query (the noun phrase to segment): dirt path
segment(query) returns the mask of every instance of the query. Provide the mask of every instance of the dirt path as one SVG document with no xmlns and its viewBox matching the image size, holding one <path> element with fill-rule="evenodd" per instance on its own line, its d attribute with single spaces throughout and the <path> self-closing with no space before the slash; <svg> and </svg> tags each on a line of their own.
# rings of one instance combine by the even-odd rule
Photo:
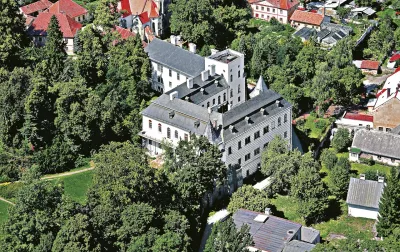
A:
<svg viewBox="0 0 400 252">
<path fill-rule="evenodd" d="M 12 202 L 5 199 L 1 197 L 0 196 L 0 201 L 2 201 L 14 206 L 15 206 L 15 203 Z"/>
<path fill-rule="evenodd" d="M 61 177 L 68 176 L 84 172 L 89 171 L 94 169 L 94 167 L 91 167 L 83 169 L 82 170 L 66 172 L 64 173 L 50 175 L 46 175 L 43 177 L 39 179 L 43 180 L 48 180 L 57 178 Z"/>
</svg>

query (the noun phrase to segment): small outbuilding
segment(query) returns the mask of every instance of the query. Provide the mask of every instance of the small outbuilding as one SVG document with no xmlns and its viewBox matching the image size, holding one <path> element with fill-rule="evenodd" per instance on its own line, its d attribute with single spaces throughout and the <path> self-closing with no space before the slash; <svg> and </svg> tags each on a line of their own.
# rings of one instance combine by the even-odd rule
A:
<svg viewBox="0 0 400 252">
<path fill-rule="evenodd" d="M 364 174 L 361 174 L 359 179 L 357 178 L 350 178 L 349 187 L 346 202 L 348 205 L 348 215 L 354 217 L 358 217 L 372 219 L 377 219 L 379 212 L 379 205 L 382 195 L 384 188 L 384 177 L 378 177 L 378 181 L 366 180 Z"/>
</svg>

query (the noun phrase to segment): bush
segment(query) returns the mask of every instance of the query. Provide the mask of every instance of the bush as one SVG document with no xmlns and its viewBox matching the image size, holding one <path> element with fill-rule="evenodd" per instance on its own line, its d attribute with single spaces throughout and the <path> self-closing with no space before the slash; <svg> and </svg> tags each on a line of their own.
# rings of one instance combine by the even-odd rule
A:
<svg viewBox="0 0 400 252">
<path fill-rule="evenodd" d="M 360 163 L 366 164 L 370 166 L 374 165 L 375 163 L 375 162 L 372 158 L 366 159 L 368 158 L 359 158 Z"/>
<path fill-rule="evenodd" d="M 317 120 L 315 125 L 316 127 L 317 128 L 322 130 L 323 129 L 326 127 L 326 121 L 324 120 Z"/>
<path fill-rule="evenodd" d="M 7 199 L 11 200 L 15 198 L 16 198 L 17 194 L 22 187 L 23 185 L 23 183 L 10 183 L 12 184 L 5 185 L 1 185 L 0 188 L 0 196 Z"/>
<path fill-rule="evenodd" d="M 378 179 L 378 177 L 384 177 L 387 175 L 383 172 L 379 171 L 374 171 L 370 170 L 365 172 L 365 178 L 366 180 L 370 180 L 377 181 Z"/>
<path fill-rule="evenodd" d="M 76 160 L 78 156 L 76 152 L 75 152 L 70 144 L 58 137 L 56 137 L 53 142 L 52 145 L 43 150 L 36 153 L 35 156 L 35 160 L 39 167 L 39 172 L 43 174 L 56 173 L 67 171 L 74 167 Z"/>
<path fill-rule="evenodd" d="M 335 165 L 338 159 L 336 155 L 336 152 L 333 151 L 328 149 L 324 149 L 321 154 L 320 159 L 321 163 L 329 170 L 331 170 Z"/>
<path fill-rule="evenodd" d="M 263 212 L 265 209 L 271 205 L 270 201 L 268 197 L 267 192 L 258 190 L 254 188 L 250 185 L 244 185 L 238 189 L 234 194 L 233 192 L 231 199 L 227 208 L 228 211 L 232 213 L 236 212 L 238 209 L 243 208 L 253 211 Z"/>
<path fill-rule="evenodd" d="M 338 152 L 345 151 L 347 147 L 348 147 L 351 145 L 351 141 L 350 134 L 348 130 L 344 128 L 340 128 L 336 133 L 333 138 L 332 143 L 332 147 L 336 149 Z"/>
</svg>

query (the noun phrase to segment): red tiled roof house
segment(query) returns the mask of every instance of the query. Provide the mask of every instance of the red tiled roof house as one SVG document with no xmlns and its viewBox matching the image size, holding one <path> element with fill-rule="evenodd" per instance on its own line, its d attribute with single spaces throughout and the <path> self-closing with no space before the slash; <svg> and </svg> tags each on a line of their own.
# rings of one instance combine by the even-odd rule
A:
<svg viewBox="0 0 400 252">
<path fill-rule="evenodd" d="M 49 7 L 48 12 L 52 13 L 57 14 L 59 13 L 68 15 L 71 18 L 78 22 L 82 22 L 89 19 L 89 14 L 87 10 L 83 7 L 71 0 L 60 0 L 53 4 Z"/>
<path fill-rule="evenodd" d="M 26 17 L 31 16 L 31 17 L 35 17 L 40 13 L 44 11 L 49 8 L 52 4 L 50 1 L 46 0 L 40 0 L 30 4 L 20 7 L 20 10 L 22 14 Z"/>
<path fill-rule="evenodd" d="M 253 17 L 256 18 L 263 19 L 268 21 L 274 18 L 281 23 L 285 24 L 289 23 L 290 18 L 299 5 L 299 1 L 297 0 L 248 0 L 248 2 L 251 7 Z"/>
<path fill-rule="evenodd" d="M 28 30 L 28 34 L 33 38 L 34 43 L 38 46 L 42 46 L 46 43 L 47 31 L 49 23 L 50 23 L 51 17 L 55 15 L 59 23 L 60 29 L 63 35 L 63 38 L 66 44 L 66 52 L 69 54 L 73 54 L 74 45 L 73 42 L 74 37 L 77 31 L 82 28 L 82 25 L 69 16 L 65 14 L 56 14 L 45 12 L 39 14 L 37 18 L 34 20 L 32 24 Z"/>
<path fill-rule="evenodd" d="M 305 11 L 297 10 L 295 10 L 293 14 L 290 18 L 290 22 L 293 28 L 300 29 L 306 27 L 313 28 L 319 31 L 321 25 L 324 20 L 325 16 L 324 14 L 324 10 L 322 10 L 322 13 L 317 13 Z"/>
<path fill-rule="evenodd" d="M 122 15 L 120 19 L 120 25 L 124 28 L 130 29 L 133 32 L 140 35 L 143 40 L 146 35 L 145 31 L 146 27 L 150 27 L 151 30 L 155 35 L 160 36 L 163 32 L 163 16 L 162 14 L 164 10 L 164 0 L 121 0 L 118 4 L 118 10 L 121 11 Z"/>
<path fill-rule="evenodd" d="M 366 74 L 370 74 L 374 75 L 378 74 L 378 73 L 380 69 L 380 63 L 379 61 L 365 60 L 355 60 L 357 61 L 353 61 L 353 64 L 362 71 L 362 72 Z"/>
</svg>

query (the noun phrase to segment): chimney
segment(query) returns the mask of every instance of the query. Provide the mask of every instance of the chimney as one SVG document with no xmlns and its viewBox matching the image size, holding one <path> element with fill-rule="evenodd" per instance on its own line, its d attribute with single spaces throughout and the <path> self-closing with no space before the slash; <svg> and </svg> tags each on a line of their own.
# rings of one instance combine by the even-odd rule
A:
<svg viewBox="0 0 400 252">
<path fill-rule="evenodd" d="M 275 100 L 277 101 L 275 102 L 277 107 L 279 108 L 281 106 L 281 102 L 279 100 Z"/>
<path fill-rule="evenodd" d="M 204 89 L 204 88 L 200 88 L 200 91 L 203 95 L 205 90 Z"/>
<path fill-rule="evenodd" d="M 250 117 L 246 116 L 245 119 L 245 121 L 248 123 L 246 124 L 250 124 Z"/>
<path fill-rule="evenodd" d="M 189 43 L 189 51 L 193 53 L 196 53 L 196 44 L 192 43 Z"/>
<path fill-rule="evenodd" d="M 233 125 L 230 125 L 229 128 L 230 129 L 233 134 L 235 129 Z"/>
<path fill-rule="evenodd" d="M 209 75 L 209 71 L 207 70 L 205 70 L 201 72 L 202 81 L 204 81 L 208 80 Z"/>
<path fill-rule="evenodd" d="M 171 35 L 170 38 L 170 40 L 171 44 L 176 45 L 176 36 L 175 35 Z"/>
<path fill-rule="evenodd" d="M 170 112 L 169 113 L 169 118 L 172 119 L 174 117 L 175 113 L 176 112 L 172 111 Z"/>
<path fill-rule="evenodd" d="M 176 98 L 178 98 L 178 91 L 173 91 L 175 92 L 171 92 L 170 95 L 170 99 L 171 101 Z"/>
<path fill-rule="evenodd" d="M 189 102 L 190 98 L 191 97 L 187 96 L 185 97 L 185 101 Z"/>
<path fill-rule="evenodd" d="M 265 215 L 269 216 L 271 213 L 271 209 L 269 208 L 265 208 L 265 212 L 264 210 Z"/>
<path fill-rule="evenodd" d="M 360 174 L 360 180 L 365 180 L 365 174 Z"/>
<path fill-rule="evenodd" d="M 384 183 L 384 177 L 379 176 L 378 179 L 378 183 Z"/>
<path fill-rule="evenodd" d="M 187 81 L 187 87 L 190 89 L 194 88 L 193 87 L 193 81 L 194 83 L 193 78 L 188 78 Z"/>
<path fill-rule="evenodd" d="M 261 108 L 260 111 L 262 115 L 265 115 L 265 111 L 266 112 L 264 108 Z"/>
<path fill-rule="evenodd" d="M 390 95 L 390 88 L 387 88 L 387 97 L 391 96 Z"/>
<path fill-rule="evenodd" d="M 210 76 L 214 76 L 215 74 L 215 65 L 208 65 L 208 69 L 210 73 Z"/>
<path fill-rule="evenodd" d="M 219 52 L 219 50 L 215 49 L 211 49 L 211 55 L 213 55 Z"/>
</svg>

